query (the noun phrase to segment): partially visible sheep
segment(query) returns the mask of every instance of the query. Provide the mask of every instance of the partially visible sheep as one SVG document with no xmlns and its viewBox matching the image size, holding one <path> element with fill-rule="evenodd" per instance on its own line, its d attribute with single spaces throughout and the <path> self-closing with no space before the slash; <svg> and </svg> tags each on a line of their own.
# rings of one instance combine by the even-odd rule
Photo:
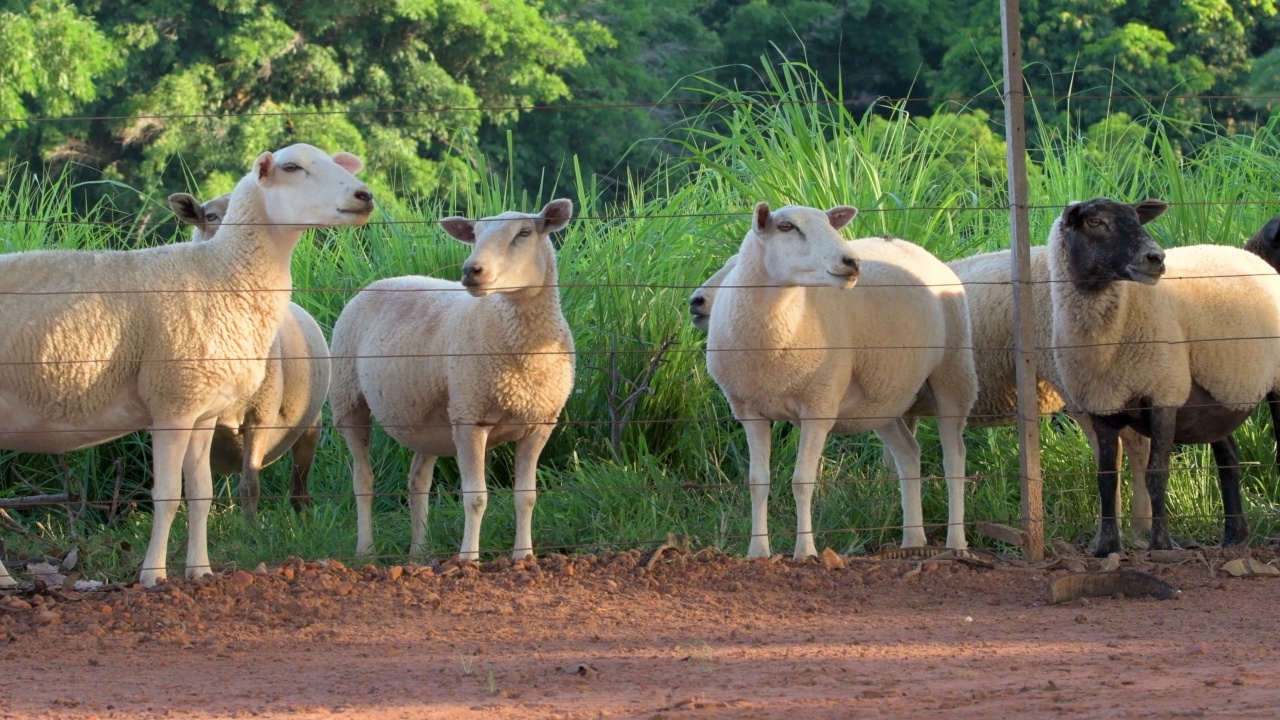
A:
<svg viewBox="0 0 1280 720">
<path fill-rule="evenodd" d="M 1016 372 L 1013 345 L 1013 305 L 1012 274 L 1008 249 L 953 261 L 948 264 L 964 284 L 970 316 L 979 392 L 967 424 L 976 427 L 1012 424 L 1017 415 Z M 1040 414 L 1051 414 L 1064 409 L 1061 386 L 1052 358 L 1052 325 L 1047 256 L 1044 246 L 1031 251 L 1031 277 L 1037 314 L 1035 344 L 1040 350 L 1037 365 L 1037 400 Z M 1131 530 L 1137 536 L 1150 530 L 1150 502 L 1144 483 L 1150 441 L 1131 429 L 1124 429 L 1121 436 L 1133 476 L 1133 493 Z M 735 255 L 691 294 L 689 302 L 692 324 L 699 329 L 707 330 L 717 291 L 738 262 Z M 1096 437 L 1088 417 L 1080 413 L 1069 413 L 1080 425 L 1096 455 Z M 886 456 L 885 461 L 891 465 L 891 457 Z M 914 432 L 914 421 L 908 423 Z"/>
<path fill-rule="evenodd" d="M 1271 219 L 1244 245 L 1244 249 L 1257 255 L 1267 262 L 1275 271 L 1280 272 L 1280 215 Z M 1271 392 L 1266 395 L 1273 426 L 1273 432 L 1276 442 L 1276 466 L 1280 470 L 1280 393 Z"/>
<path fill-rule="evenodd" d="M 437 456 L 457 456 L 465 517 L 460 557 L 478 559 L 480 523 L 487 505 L 485 458 L 489 448 L 510 441 L 517 442 L 514 487 L 516 534 L 512 558 L 532 556 L 531 520 L 536 496 L 536 464 L 573 386 L 574 342 L 561 310 L 552 234 L 566 226 L 573 211 L 569 199 L 552 200 L 536 215 L 509 212 L 479 221 L 453 216 L 439 222 L 448 235 L 475 247 L 463 265 L 462 283 L 424 277 L 400 277 L 376 281 L 348 302 L 333 329 L 334 378 L 330 398 L 334 421 L 352 454 L 358 530 L 357 554 L 373 553 L 372 506 L 373 479 L 369 451 L 372 418 L 376 418 L 391 437 L 415 453 L 408 475 L 413 553 L 424 550 L 428 495 Z"/>
<path fill-rule="evenodd" d="M 319 325 L 301 306 L 291 302 L 271 347 L 263 384 L 253 395 L 228 408 L 218 419 L 212 446 L 212 471 L 216 474 L 242 473 L 239 492 L 246 516 L 253 519 L 260 496 L 260 471 L 292 450 L 291 499 L 293 507 L 300 512 L 309 504 L 309 476 L 322 431 L 322 412 L 330 381 L 330 362 L 327 344 Z M 181 221 L 195 226 L 191 240 L 197 242 L 211 239 L 226 215 L 231 197 L 228 193 L 201 204 L 187 192 L 169 195 L 170 206 Z"/>
<path fill-rule="evenodd" d="M 797 508 L 796 557 L 815 555 L 810 505 L 826 435 L 875 431 L 892 454 L 901 478 L 904 547 L 925 545 L 920 497 L 920 448 L 905 418 L 920 415 L 937 417 L 949 497 L 947 547 L 966 548 L 963 520 L 965 469 L 962 430 L 977 393 L 965 293 L 954 273 L 924 249 L 903 240 L 883 238 L 844 241 L 838 233 L 858 211 L 845 205 L 826 211 L 788 205 L 774 212 L 763 202 L 756 205 L 750 229 L 716 299 L 715 321 L 709 327 L 707 366 L 746 432 L 750 454 L 749 482 L 752 501 L 752 535 L 747 555 L 758 558 L 771 554 L 767 526 L 771 425 L 774 420 L 790 421 L 801 429 L 792 489 Z"/>
<path fill-rule="evenodd" d="M 1152 503 L 1151 546 L 1160 550 L 1173 548 L 1163 507 L 1173 443 L 1211 443 L 1217 465 L 1224 506 L 1224 546 L 1246 541 L 1248 532 L 1239 485 L 1238 451 L 1232 434 L 1267 393 L 1280 389 L 1280 277 L 1262 259 L 1238 248 L 1204 245 L 1161 250 L 1142 226 L 1167 210 L 1167 204 L 1154 199 L 1130 205 L 1101 198 L 1069 205 L 1054 223 L 1048 239 L 1055 365 L 1073 406 L 1089 414 L 1099 441 L 1098 480 L 1102 506 L 1100 539 L 1095 554 L 1103 556 L 1120 548 L 1115 502 L 1117 436 L 1120 429 L 1133 427 L 1153 440 L 1146 480 Z"/>
<path fill-rule="evenodd" d="M 186 575 L 208 574 L 207 522 L 213 490 L 209 459 L 215 420 L 226 408 L 262 385 L 267 355 L 288 304 L 291 281 L 289 262 L 294 245 L 308 227 L 364 224 L 373 210 L 372 193 L 352 175 L 363 166 L 359 158 L 344 151 L 331 156 L 309 145 L 299 144 L 259 156 L 235 189 L 226 225 L 208 242 L 175 244 L 131 251 L 33 251 L 0 256 L 0 315 L 13 320 L 0 326 L 0 448 L 27 452 L 56 453 L 92 446 L 137 430 L 151 430 L 154 466 L 153 529 L 139 579 L 148 586 L 165 577 L 168 536 L 185 484 L 189 515 Z"/>
</svg>

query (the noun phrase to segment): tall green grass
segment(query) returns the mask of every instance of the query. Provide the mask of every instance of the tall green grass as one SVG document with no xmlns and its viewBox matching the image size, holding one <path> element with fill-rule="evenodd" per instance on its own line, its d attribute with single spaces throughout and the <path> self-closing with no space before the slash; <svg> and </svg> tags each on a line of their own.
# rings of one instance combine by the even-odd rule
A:
<svg viewBox="0 0 1280 720">
<path fill-rule="evenodd" d="M 851 234 L 906 236 L 947 260 L 1008 246 L 1003 144 L 984 115 L 963 111 L 917 119 L 898 109 L 854 116 L 800 64 L 771 68 L 772 91 L 749 94 L 725 87 L 702 86 L 712 103 L 705 114 L 665 139 L 682 147 L 681 159 L 610 207 L 601 205 L 588 178 L 567 191 L 580 217 L 557 239 L 564 309 L 578 346 L 576 388 L 540 465 L 534 539 L 538 547 L 597 550 L 657 543 L 675 531 L 735 553 L 745 550 L 749 528 L 745 439 L 704 367 L 704 338 L 687 323 L 687 295 L 737 249 L 754 202 L 859 206 Z M 1088 132 L 1040 125 L 1030 172 L 1033 242 L 1042 243 L 1051 221 L 1067 201 L 1103 195 L 1128 200 L 1157 196 L 1179 204 L 1150 228 L 1164 245 L 1209 242 L 1238 245 L 1273 214 L 1263 200 L 1280 196 L 1280 138 L 1275 124 L 1247 137 L 1221 134 L 1189 153 L 1172 126 L 1154 114 L 1132 123 L 1123 117 Z M 468 250 L 440 232 L 433 222 L 446 214 L 491 215 L 506 209 L 537 210 L 546 197 L 516 197 L 507 182 L 480 165 L 471 185 L 460 185 L 447 201 L 398 197 L 366 228 L 317 232 L 303 239 L 294 256 L 295 297 L 327 330 L 357 289 L 375 279 L 407 273 L 456 278 Z M 55 457 L 6 453 L 0 491 L 6 497 L 71 488 L 96 503 L 73 523 L 60 507 L 14 512 L 31 535 L 3 534 L 10 556 L 81 546 L 86 569 L 115 579 L 133 574 L 149 533 L 149 465 L 145 439 L 136 436 L 68 456 L 65 470 Z M 288 460 L 264 472 L 265 501 L 257 524 L 248 524 L 234 505 L 233 479 L 220 479 L 210 535 L 214 563 L 248 565 L 294 556 L 350 557 L 355 544 L 348 457 L 336 432 L 322 441 L 312 475 L 314 507 L 296 516 L 284 500 Z M 899 494 L 882 469 L 880 446 L 871 435 L 830 439 L 814 506 L 818 542 L 844 552 L 873 549 L 899 538 Z M 47 247 L 125 247 L 137 241 L 131 227 L 75 225 L 70 187 L 16 173 L 6 178 L 0 201 L 0 237 L 10 251 Z M 1089 450 L 1076 426 L 1062 417 L 1041 421 L 1047 521 L 1050 534 L 1075 539 L 1091 536 L 1098 509 Z M 968 518 L 1018 523 L 1018 454 L 1011 427 L 968 431 Z M 1191 447 L 1176 454 L 1169 506 L 1176 534 L 1210 541 L 1219 531 L 1220 502 L 1208 450 Z M 409 454 L 375 432 L 376 537 L 380 556 L 397 559 L 409 546 L 405 491 Z M 1277 491 L 1270 428 L 1260 414 L 1237 434 L 1245 461 L 1261 464 L 1246 471 L 1246 501 L 1257 539 L 1275 530 Z M 455 464 L 445 459 L 437 465 L 428 534 L 432 554 L 455 552 L 463 526 Z M 491 498 L 480 542 L 494 554 L 510 546 L 514 531 L 508 486 L 512 457 L 509 446 L 494 453 L 490 465 Z M 788 549 L 795 516 L 788 485 L 797 432 L 777 426 L 771 525 L 775 548 Z M 613 449 L 610 419 L 627 409 L 613 397 L 630 396 L 653 362 L 657 366 Z M 927 422 L 920 430 L 927 475 L 942 474 L 937 430 Z M 946 514 L 944 486 L 929 481 L 925 495 L 925 519 L 941 522 Z M 180 567 L 184 526 L 179 518 L 170 563 Z"/>
</svg>

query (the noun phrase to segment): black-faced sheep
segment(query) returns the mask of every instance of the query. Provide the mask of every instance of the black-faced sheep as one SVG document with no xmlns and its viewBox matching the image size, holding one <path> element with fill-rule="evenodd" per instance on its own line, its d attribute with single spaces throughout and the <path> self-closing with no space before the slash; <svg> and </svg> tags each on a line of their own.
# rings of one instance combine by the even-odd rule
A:
<svg viewBox="0 0 1280 720">
<path fill-rule="evenodd" d="M 949 496 L 947 547 L 966 548 L 963 518 L 965 470 L 962 429 L 977 392 L 965 295 L 957 276 L 924 249 L 900 239 L 878 238 L 845 241 L 838 232 L 856 215 L 856 208 L 842 206 L 826 211 L 789 205 L 772 212 L 766 203 L 759 203 L 735 265 L 724 279 L 708 334 L 707 366 L 746 432 L 750 454 L 749 483 L 752 505 L 751 558 L 770 555 L 767 521 L 771 422 L 786 420 L 800 426 L 799 449 L 791 486 L 797 507 L 796 558 L 816 554 L 811 521 L 811 502 L 823 445 L 829 433 L 847 434 L 874 431 L 884 441 L 898 468 L 902 491 L 904 547 L 925 545 L 920 495 L 920 449 L 905 419 L 918 415 L 937 416 Z"/>
<path fill-rule="evenodd" d="M 412 552 L 424 550 L 429 492 L 435 460 L 440 456 L 457 456 L 465 517 L 460 556 L 465 560 L 478 558 L 480 525 L 487 503 L 485 460 L 488 448 L 513 440 L 517 444 L 514 489 L 516 534 L 512 558 L 532 556 L 531 523 L 536 497 L 536 462 L 573 387 L 574 342 L 561 310 L 554 248 L 549 237 L 568 223 L 573 209 L 570 200 L 552 200 L 536 215 L 508 212 L 478 221 L 454 216 L 439 222 L 449 236 L 475 247 L 463 265 L 462 283 L 426 277 L 401 277 L 376 281 L 348 302 L 333 329 L 334 376 L 330 399 L 334 420 L 352 454 L 358 530 L 357 554 L 373 553 L 372 502 L 373 480 L 369 451 L 372 418 L 376 418 L 391 437 L 415 453 L 409 473 Z"/>
<path fill-rule="evenodd" d="M 1117 437 L 1119 430 L 1131 426 L 1153 440 L 1146 478 L 1152 506 L 1151 545 L 1158 550 L 1173 548 L 1164 508 L 1170 456 L 1174 443 L 1211 443 L 1218 469 L 1225 514 L 1223 544 L 1244 542 L 1248 534 L 1239 487 L 1238 452 L 1232 434 L 1265 395 L 1280 388 L 1280 277 L 1259 257 L 1237 248 L 1203 245 L 1162 250 L 1142 227 L 1168 209 L 1164 202 L 1150 200 L 1131 205 L 1100 198 L 1069 205 L 1055 222 L 1049 236 L 1054 355 L 1057 370 L 1073 406 L 1090 415 L 1099 441 L 1098 480 L 1102 506 L 1100 539 L 1094 554 L 1102 556 L 1120 549 L 1115 502 Z"/>
</svg>

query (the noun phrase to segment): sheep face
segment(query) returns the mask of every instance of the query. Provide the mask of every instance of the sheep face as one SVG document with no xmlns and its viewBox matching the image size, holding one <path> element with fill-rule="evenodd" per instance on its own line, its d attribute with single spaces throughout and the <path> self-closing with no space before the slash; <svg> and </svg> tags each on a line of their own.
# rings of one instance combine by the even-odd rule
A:
<svg viewBox="0 0 1280 720">
<path fill-rule="evenodd" d="M 856 207 L 838 206 L 826 212 L 801 206 L 784 206 L 773 213 L 764 201 L 757 205 L 753 214 L 752 228 L 745 243 L 755 243 L 772 280 L 786 286 L 853 288 L 859 272 L 857 260 L 839 232 L 857 213 Z"/>
<path fill-rule="evenodd" d="M 226 216 L 230 203 L 231 197 L 230 193 L 219 196 L 202 204 L 194 197 L 187 193 L 173 193 L 168 199 L 171 208 L 181 223 L 195 226 L 190 240 L 198 242 L 212 238 Z"/>
<path fill-rule="evenodd" d="M 1280 271 L 1280 216 L 1276 216 L 1269 221 L 1245 244 L 1244 249 L 1257 255 L 1274 268 Z"/>
<path fill-rule="evenodd" d="M 1070 204 L 1063 213 L 1059 225 L 1059 234 L 1066 250 L 1065 255 L 1071 277 L 1081 290 L 1098 289 L 1113 281 L 1130 280 L 1150 285 L 1156 283 L 1163 274 L 1165 253 L 1142 226 L 1164 212 L 1169 206 L 1160 200 L 1148 200 L 1134 204 L 1118 203 L 1106 198 L 1097 198 L 1092 200 Z"/>
<path fill-rule="evenodd" d="M 350 225 L 362 225 L 367 222 L 374 207 L 372 194 L 368 187 L 353 176 L 364 166 L 360 158 L 348 152 L 339 152 L 330 156 L 312 145 L 296 144 L 271 153 L 262 153 L 255 162 L 253 171 L 267 212 L 266 223 L 295 230 L 312 227 Z"/>
<path fill-rule="evenodd" d="M 716 293 L 726 277 L 737 264 L 737 254 L 730 257 L 722 267 L 694 291 L 689 300 L 691 321 L 695 328 L 704 331 L 708 331 L 710 314 Z"/>
<path fill-rule="evenodd" d="M 509 212 L 477 221 L 455 216 L 440 220 L 441 227 L 453 238 L 473 246 L 473 250 L 463 265 L 463 285 L 472 296 L 482 297 L 495 292 L 510 293 L 544 286 L 553 261 L 550 234 L 566 226 L 572 215 L 572 202 L 566 198 L 550 201 L 538 215 Z"/>
</svg>

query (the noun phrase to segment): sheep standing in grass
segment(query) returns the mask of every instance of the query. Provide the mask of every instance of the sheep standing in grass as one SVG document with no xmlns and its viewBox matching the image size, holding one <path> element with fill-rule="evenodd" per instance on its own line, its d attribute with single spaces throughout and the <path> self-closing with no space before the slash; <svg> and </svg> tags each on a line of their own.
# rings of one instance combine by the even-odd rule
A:
<svg viewBox="0 0 1280 720">
<path fill-rule="evenodd" d="M 1280 272 L 1280 216 L 1276 216 L 1270 220 L 1244 245 L 1244 249 L 1257 255 L 1267 262 L 1275 271 Z M 1273 432 L 1276 442 L 1276 466 L 1280 469 L 1280 392 L 1271 392 L 1266 396 L 1273 425 Z"/>
<path fill-rule="evenodd" d="M 1073 406 L 1089 414 L 1099 441 L 1098 480 L 1102 509 L 1098 557 L 1120 549 L 1115 500 L 1117 439 L 1119 430 L 1131 426 L 1153 440 L 1146 478 L 1152 506 L 1151 545 L 1159 550 L 1173 548 L 1164 509 L 1170 457 L 1174 443 L 1208 443 L 1212 445 L 1224 503 L 1224 546 L 1245 541 L 1248 533 L 1239 486 L 1238 451 L 1232 434 L 1268 392 L 1280 389 L 1280 277 L 1259 257 L 1238 248 L 1204 245 L 1162 250 L 1142 226 L 1167 210 L 1168 205 L 1154 199 L 1131 205 L 1100 198 L 1069 205 L 1055 222 L 1049 236 L 1054 358 L 1059 376 Z"/>
<path fill-rule="evenodd" d="M 475 246 L 463 266 L 462 283 L 424 277 L 403 277 L 379 280 L 363 290 L 347 304 L 333 329 L 334 378 L 330 396 L 333 418 L 353 456 L 353 482 L 357 507 L 358 555 L 373 553 L 372 504 L 373 478 L 369 453 L 372 418 L 376 418 L 392 438 L 415 453 L 408 475 L 413 553 L 425 550 L 428 497 L 435 460 L 440 456 L 457 456 L 465 516 L 460 555 L 464 559 L 478 559 L 481 520 L 487 505 L 485 459 L 488 448 L 510 441 L 517 442 L 514 487 L 516 534 L 512 557 L 518 559 L 533 555 L 531 525 L 536 493 L 536 464 L 573 386 L 574 342 L 561 310 L 554 249 L 549 236 L 567 225 L 573 209 L 570 200 L 560 199 L 548 203 L 538 215 L 510 212 L 477 221 L 455 216 L 439 222 L 453 238 Z"/>
<path fill-rule="evenodd" d="M 963 284 L 970 313 L 978 394 L 967 423 L 971 428 L 1010 424 L 1017 413 L 1016 369 L 1013 349 L 1013 298 L 1009 250 L 1003 250 L 953 261 L 948 264 Z M 1037 310 L 1035 344 L 1040 350 L 1037 365 L 1037 401 L 1040 415 L 1064 410 L 1063 392 L 1052 358 L 1052 320 L 1046 247 L 1036 247 L 1031 251 L 1031 277 Z M 1132 532 L 1137 536 L 1150 530 L 1150 503 L 1144 483 L 1150 441 L 1131 429 L 1124 429 L 1121 436 L 1133 475 Z M 694 327 L 707 330 L 717 291 L 737 263 L 737 255 L 730 258 L 690 296 L 690 310 Z M 1086 415 L 1070 413 L 1080 424 L 1096 455 L 1096 436 Z M 908 422 L 914 432 L 914 419 Z"/>
<path fill-rule="evenodd" d="M 289 263 L 296 242 L 308 227 L 364 224 L 374 207 L 369 189 L 352 175 L 362 167 L 360 159 L 344 151 L 331 156 L 307 144 L 261 154 L 234 191 L 227 223 L 211 241 L 124 251 L 33 251 L 0 256 L 0 313 L 11 321 L 0 326 L 0 448 L 29 452 L 54 453 L 89 447 L 144 428 L 152 432 L 154 525 L 139 579 L 148 587 L 166 576 L 168 534 L 185 486 L 190 517 L 185 573 L 190 577 L 210 572 L 207 547 L 207 522 L 213 490 L 209 458 L 215 420 L 226 408 L 261 386 L 269 350 L 288 304 L 291 282 Z"/>
<path fill-rule="evenodd" d="M 293 459 L 290 478 L 292 506 L 300 513 L 309 503 L 309 476 L 322 431 L 322 412 L 330 381 L 330 362 L 327 344 L 319 325 L 301 306 L 291 302 L 272 344 L 262 385 L 253 395 L 233 405 L 218 418 L 211 451 L 212 473 L 217 474 L 241 473 L 239 492 L 246 517 L 253 518 L 260 495 L 260 471 L 291 450 Z M 226 216 L 231 196 L 226 194 L 201 204 L 189 193 L 176 193 L 169 196 L 170 206 L 181 221 L 194 226 L 192 241 L 198 242 L 211 239 Z"/>
<path fill-rule="evenodd" d="M 795 558 L 816 555 L 811 519 L 811 501 L 823 445 L 829 433 L 848 434 L 873 431 L 882 439 L 897 464 L 902 490 L 904 547 L 925 545 L 920 493 L 920 448 L 905 418 L 922 415 L 937 417 L 949 497 L 947 547 L 966 548 L 963 517 L 965 471 L 962 429 L 977 392 L 965 295 L 956 275 L 924 249 L 900 239 L 874 238 L 846 241 L 838 233 L 856 214 L 856 208 L 842 206 L 825 211 L 789 205 L 772 213 L 767 203 L 759 203 L 735 266 L 726 276 L 716 300 L 716 319 L 709 327 L 707 365 L 747 435 L 750 456 L 749 481 L 752 506 L 751 558 L 770 555 L 767 521 L 772 421 L 784 419 L 800 426 L 799 449 L 791 486 L 798 510 Z"/>
</svg>

